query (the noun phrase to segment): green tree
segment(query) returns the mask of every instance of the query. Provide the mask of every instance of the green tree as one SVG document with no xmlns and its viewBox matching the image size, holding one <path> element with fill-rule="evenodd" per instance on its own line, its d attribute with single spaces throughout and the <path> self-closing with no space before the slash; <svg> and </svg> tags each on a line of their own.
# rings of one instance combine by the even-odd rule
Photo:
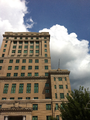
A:
<svg viewBox="0 0 90 120">
<path fill-rule="evenodd" d="M 59 109 L 61 113 L 60 117 L 61 116 L 63 120 L 90 120 L 90 103 L 89 105 L 90 98 L 89 94 L 88 89 L 85 88 L 80 86 L 78 91 L 77 89 L 76 91 L 76 89 L 73 91 L 69 92 L 69 96 L 65 96 L 67 97 L 68 102 L 62 102 L 61 107 L 60 105 Z"/>
<path fill-rule="evenodd" d="M 51 115 L 50 120 L 57 120 L 57 118 L 55 118 L 52 116 Z"/>
</svg>

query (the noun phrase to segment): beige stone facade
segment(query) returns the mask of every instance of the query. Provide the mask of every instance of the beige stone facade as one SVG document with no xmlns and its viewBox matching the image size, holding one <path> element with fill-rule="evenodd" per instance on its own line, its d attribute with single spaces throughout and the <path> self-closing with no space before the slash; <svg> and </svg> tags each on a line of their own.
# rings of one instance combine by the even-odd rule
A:
<svg viewBox="0 0 90 120">
<path fill-rule="evenodd" d="M 65 96 L 69 94 L 67 92 L 71 90 L 69 76 L 70 71 L 66 70 L 59 70 L 61 69 L 53 70 L 51 69 L 51 65 L 50 48 L 49 44 L 50 40 L 50 36 L 49 33 L 45 32 L 38 33 L 32 32 L 16 32 L 18 33 L 12 32 L 6 32 L 3 36 L 3 40 L 2 45 L 0 51 L 0 103 L 0 120 L 49 120 L 50 116 L 57 117 L 57 120 L 61 120 L 60 116 L 60 113 L 58 109 L 58 105 L 61 105 L 61 102 L 64 101 L 66 102 L 67 100 Z"/>
</svg>

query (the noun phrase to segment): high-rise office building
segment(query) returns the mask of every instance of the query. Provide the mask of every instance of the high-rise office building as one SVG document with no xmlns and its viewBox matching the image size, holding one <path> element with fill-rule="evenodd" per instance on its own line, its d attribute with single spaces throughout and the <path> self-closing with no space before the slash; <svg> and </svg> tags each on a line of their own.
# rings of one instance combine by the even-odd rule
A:
<svg viewBox="0 0 90 120">
<path fill-rule="evenodd" d="M 56 120 L 61 120 L 60 116 L 60 112 L 58 109 L 58 105 L 61 105 L 61 102 L 64 101 L 66 102 L 67 100 L 65 96 L 69 94 L 67 92 L 71 90 L 69 76 L 70 71 L 66 70 L 62 70 L 58 68 L 57 70 L 51 69 L 51 61 L 49 44 L 50 40 L 50 36 L 48 32 L 43 32 L 39 33 L 33 32 L 5 32 L 5 34 L 3 34 L 3 40 L 2 45 L 0 51 L 0 120 L 50 120 L 50 116 L 56 117 L 58 119 Z"/>
</svg>

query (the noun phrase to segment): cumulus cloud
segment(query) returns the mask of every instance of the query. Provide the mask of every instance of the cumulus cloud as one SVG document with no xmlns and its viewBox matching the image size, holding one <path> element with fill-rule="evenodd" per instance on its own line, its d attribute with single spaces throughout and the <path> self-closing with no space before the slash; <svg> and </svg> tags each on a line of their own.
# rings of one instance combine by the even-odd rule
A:
<svg viewBox="0 0 90 120">
<path fill-rule="evenodd" d="M 2 42 L 3 37 L 2 39 L 2 34 L 7 31 L 11 31 L 15 32 L 19 31 L 17 32 L 23 32 L 28 31 L 27 28 L 32 28 L 34 24 L 34 23 L 30 25 L 29 23 L 28 26 L 24 24 L 24 17 L 26 13 L 28 13 L 25 0 L 0 0 L 0 47 Z M 31 22 L 34 22 L 32 21 L 34 20 L 30 19 Z"/>
<path fill-rule="evenodd" d="M 77 37 L 76 33 L 70 33 L 69 35 L 67 28 L 66 28 L 63 26 L 57 25 L 52 26 L 50 29 L 44 28 L 45 29 L 38 31 L 41 32 L 49 32 L 50 34 L 50 43 L 51 59 L 52 69 L 57 69 L 58 67 L 58 61 L 60 57 L 60 68 L 62 69 L 66 69 L 70 70 L 70 80 L 72 89 L 79 87 L 80 85 L 84 85 L 85 87 L 89 87 L 90 85 L 90 60 L 89 47 L 89 43 L 88 41 L 83 39 L 84 40 L 79 40 Z"/>
</svg>

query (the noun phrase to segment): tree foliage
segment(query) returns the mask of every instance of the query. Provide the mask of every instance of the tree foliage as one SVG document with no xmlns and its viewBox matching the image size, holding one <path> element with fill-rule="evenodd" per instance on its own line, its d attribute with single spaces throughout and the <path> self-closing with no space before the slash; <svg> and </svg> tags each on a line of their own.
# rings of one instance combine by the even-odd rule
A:
<svg viewBox="0 0 90 120">
<path fill-rule="evenodd" d="M 75 90 L 70 92 L 69 96 L 66 96 L 68 101 L 69 102 L 64 103 L 66 102 L 62 102 L 62 106 L 59 107 L 59 109 L 61 113 L 60 117 L 61 116 L 63 120 L 90 120 L 90 104 L 88 104 L 90 100 L 90 98 L 89 94 L 88 89 L 84 89 L 86 88 L 80 86 L 79 89 L 80 90 L 76 90 L 75 88 Z"/>
</svg>

